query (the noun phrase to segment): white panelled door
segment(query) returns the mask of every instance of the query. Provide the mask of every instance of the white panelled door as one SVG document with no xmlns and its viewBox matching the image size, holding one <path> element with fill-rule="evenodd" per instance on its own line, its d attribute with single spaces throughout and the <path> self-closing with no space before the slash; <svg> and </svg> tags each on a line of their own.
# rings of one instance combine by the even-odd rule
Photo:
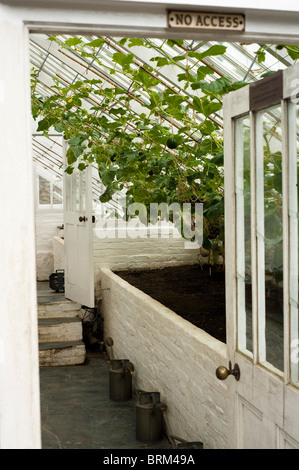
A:
<svg viewBox="0 0 299 470">
<path fill-rule="evenodd" d="M 224 106 L 226 266 L 227 342 L 231 367 L 224 365 L 231 373 L 223 368 L 216 369 L 218 378 L 227 380 L 229 399 L 229 444 L 231 448 L 267 449 L 280 448 L 299 448 L 299 388 L 298 347 L 299 343 L 298 314 L 298 267 L 299 131 L 299 64 L 225 96 Z"/>
<path fill-rule="evenodd" d="M 84 171 L 80 171 L 76 165 L 72 174 L 64 173 L 64 220 L 65 274 L 65 297 L 90 308 L 94 308 L 94 279 L 93 256 L 93 238 L 92 215 L 92 167 L 87 167 Z M 64 147 L 64 156 L 66 153 L 66 144 Z"/>
</svg>

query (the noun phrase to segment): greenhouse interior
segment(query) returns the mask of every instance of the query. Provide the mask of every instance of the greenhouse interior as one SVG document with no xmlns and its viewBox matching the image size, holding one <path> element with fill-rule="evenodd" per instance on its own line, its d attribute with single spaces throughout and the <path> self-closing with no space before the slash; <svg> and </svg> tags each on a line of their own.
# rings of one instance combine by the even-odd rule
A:
<svg viewBox="0 0 299 470">
<path fill-rule="evenodd" d="M 14 200 L 19 202 L 4 236 L 5 244 L 3 268 L 11 265 L 11 277 L 20 291 L 16 297 L 10 276 L 3 271 L 4 309 L 10 313 L 0 323 L 7 336 L 0 337 L 0 365 L 3 399 L 0 408 L 0 448 L 91 449 L 104 451 L 103 464 L 136 464 L 134 457 L 119 457 L 118 450 L 130 449 L 133 456 L 167 452 L 163 463 L 200 463 L 200 449 L 299 449 L 299 440 L 299 112 L 299 36 L 295 25 L 299 12 L 289 1 L 282 16 L 276 16 L 282 8 L 265 6 L 261 17 L 257 16 L 262 6 L 201 8 L 203 2 L 190 1 L 187 11 L 165 10 L 157 3 L 152 11 L 142 2 L 116 0 L 110 5 L 74 5 L 72 13 L 67 0 L 59 6 L 25 8 L 0 1 L 7 35 L 12 39 L 0 54 L 7 61 L 11 51 L 19 51 L 0 83 L 1 124 L 4 131 L 4 151 L 12 158 L 4 173 L 3 194 L 9 194 L 14 170 L 16 195 L 7 200 L 6 217 Z M 17 89 L 12 102 L 20 106 L 18 116 L 7 100 Z M 24 334 L 12 344 L 11 338 L 19 327 Z M 12 123 L 20 137 L 8 133 Z M 20 353 L 26 359 L 22 368 L 19 359 Z M 15 89 L 9 78 L 15 74 Z"/>
<path fill-rule="evenodd" d="M 129 313 L 118 321 L 112 299 L 112 290 L 102 270 L 108 268 L 186 320 L 222 343 L 226 343 L 225 297 L 223 111 L 223 96 L 292 66 L 299 56 L 299 49 L 295 46 L 248 44 L 140 38 L 120 38 L 87 36 L 49 36 L 35 34 L 30 39 L 33 132 L 32 143 L 36 174 L 37 264 L 37 281 L 47 281 L 52 273 L 65 272 L 64 257 L 63 178 L 72 195 L 66 202 L 66 211 L 86 211 L 86 195 L 92 199 L 91 209 L 94 220 L 92 257 L 96 298 L 96 304 L 89 303 L 81 309 L 84 342 L 87 348 L 105 348 L 105 332 L 113 335 L 121 345 L 125 340 L 119 330 L 126 331 L 126 322 L 137 322 Z M 281 374 L 283 370 L 283 324 L 281 317 L 283 266 L 282 258 L 281 209 L 282 194 L 281 147 L 281 116 L 279 110 L 272 107 L 264 116 L 264 144 L 274 149 L 272 158 L 265 154 L 267 185 L 263 189 L 269 193 L 274 209 L 270 206 L 267 215 L 268 244 L 264 249 L 267 255 L 265 276 L 267 363 Z M 190 204 L 190 217 L 197 226 L 192 233 L 194 245 L 188 249 L 187 241 L 177 225 L 174 203 L 179 211 Z M 251 273 L 244 271 L 239 290 L 245 289 L 244 299 L 247 322 L 251 320 L 252 302 L 249 298 L 252 285 Z M 82 346 L 74 347 L 73 359 L 67 358 L 65 363 L 80 363 L 86 359 Z M 51 360 L 48 350 L 42 349 L 46 358 L 41 364 L 64 365 L 65 358 L 57 358 L 56 349 Z M 91 188 L 88 194 L 84 176 L 87 167 L 91 167 Z M 244 172 L 243 187 L 249 195 L 248 174 Z M 138 312 L 138 305 L 127 302 L 127 309 Z M 252 343 L 252 334 L 248 327 L 245 340 Z M 202 208 L 196 221 L 194 209 L 197 204 Z M 153 221 L 152 204 L 159 208 Z M 92 328 L 93 333 L 84 334 L 84 329 Z M 72 299 L 72 289 L 64 295 Z M 247 345 L 247 353 L 252 354 L 252 346 Z M 247 121 L 244 129 L 250 132 L 250 125 Z M 246 248 L 251 239 L 245 235 Z M 251 210 L 245 203 L 242 211 Z"/>
</svg>

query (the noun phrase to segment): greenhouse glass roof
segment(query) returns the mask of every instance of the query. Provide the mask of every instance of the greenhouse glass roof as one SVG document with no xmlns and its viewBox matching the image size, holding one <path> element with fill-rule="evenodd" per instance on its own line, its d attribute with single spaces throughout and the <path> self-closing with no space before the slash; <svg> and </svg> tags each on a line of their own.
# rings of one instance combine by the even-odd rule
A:
<svg viewBox="0 0 299 470">
<path fill-rule="evenodd" d="M 198 76 L 198 70 L 202 69 L 205 82 L 210 83 L 225 76 L 232 82 L 251 82 L 261 79 L 266 74 L 280 70 L 292 65 L 294 61 L 286 48 L 278 48 L 274 45 L 205 42 L 192 40 L 180 41 L 168 41 L 160 39 L 130 39 L 111 37 L 80 37 L 80 47 L 76 48 L 76 43 L 71 36 L 57 36 L 53 41 L 48 35 L 32 34 L 30 38 L 30 62 L 36 78 L 35 93 L 43 99 L 57 93 L 57 85 L 68 87 L 81 80 L 95 81 L 91 91 L 82 102 L 82 106 L 92 112 L 94 106 L 102 107 L 101 115 L 111 122 L 119 120 L 119 116 L 112 107 L 103 108 L 105 98 L 99 94 L 99 88 L 115 88 L 125 91 L 130 100 L 131 115 L 146 115 L 151 98 L 146 88 L 138 87 L 131 77 L 141 69 L 146 72 L 149 80 L 154 80 L 150 88 L 161 95 L 167 90 L 172 92 L 172 96 L 184 97 L 186 113 L 192 118 L 200 123 L 206 118 L 199 112 L 195 113 L 188 109 L 188 104 L 197 96 L 202 96 L 201 89 L 190 85 Z M 42 132 L 36 132 L 36 126 L 33 130 L 33 157 L 37 164 L 53 174 L 57 178 L 63 178 L 61 154 L 61 136 L 55 131 L 46 138 Z M 113 59 L 118 52 L 130 58 L 130 74 L 124 74 L 124 68 Z M 163 117 L 177 133 L 184 126 L 179 115 L 167 117 L 166 113 Z M 220 133 L 222 126 L 222 109 L 216 109 L 209 117 Z M 95 165 L 94 178 L 94 196 L 97 201 L 103 189 Z M 206 51 L 212 51 L 213 46 L 225 46 L 224 54 L 205 55 Z M 137 131 L 133 120 L 127 120 L 127 132 Z M 125 107 L 128 101 L 119 99 L 117 110 Z M 193 77 L 188 83 L 184 79 L 187 70 Z M 190 138 L 196 141 L 201 137 L 195 133 Z M 174 59 L 172 65 L 168 65 L 170 59 Z M 86 54 L 81 54 L 83 46 Z M 100 44 L 96 48 L 91 44 Z M 72 47 L 64 47 L 68 43 Z M 93 54 L 88 54 L 89 49 Z"/>
</svg>

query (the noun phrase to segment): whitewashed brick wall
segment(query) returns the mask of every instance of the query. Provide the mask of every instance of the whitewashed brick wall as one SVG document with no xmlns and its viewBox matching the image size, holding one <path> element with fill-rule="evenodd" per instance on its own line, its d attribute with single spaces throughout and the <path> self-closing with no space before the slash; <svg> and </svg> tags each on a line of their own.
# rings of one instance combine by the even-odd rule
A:
<svg viewBox="0 0 299 470">
<path fill-rule="evenodd" d="M 59 232 L 56 226 L 60 226 L 63 222 L 63 214 L 62 210 L 37 210 L 35 219 L 36 249 L 36 272 L 38 281 L 48 280 L 51 273 L 55 272 L 54 271 L 53 239 Z"/>
<path fill-rule="evenodd" d="M 192 249 L 186 248 L 186 240 L 173 237 L 171 225 L 170 229 L 166 227 L 159 231 L 156 238 L 151 238 L 149 230 L 146 237 L 134 237 L 134 230 L 123 232 L 115 236 L 111 231 L 95 230 L 93 239 L 94 247 L 95 296 L 100 297 L 101 268 L 109 268 L 116 270 L 158 268 L 158 267 L 188 264 L 195 264 L 206 260 L 199 255 L 199 249 Z M 52 272 L 63 267 L 63 262 L 60 243 L 54 239 L 57 235 L 61 236 L 61 232 L 57 227 L 63 223 L 63 212 L 58 210 L 36 211 L 36 240 L 37 274 L 37 280 L 47 280 Z"/>
<path fill-rule="evenodd" d="M 161 392 L 161 400 L 168 406 L 165 416 L 169 433 L 190 441 L 202 441 L 206 449 L 226 449 L 228 445 L 227 436 L 227 416 L 226 383 L 218 380 L 215 374 L 217 366 L 228 363 L 226 345 L 193 325 L 117 276 L 108 269 L 103 269 L 101 274 L 103 291 L 101 309 L 104 317 L 105 337 L 112 336 L 114 343 L 113 350 L 115 358 L 131 360 L 135 367 L 134 378 L 134 386 L 138 389 Z"/>
<path fill-rule="evenodd" d="M 205 259 L 199 256 L 199 249 L 187 249 L 185 245 L 186 241 L 182 238 L 174 238 L 171 227 L 169 236 L 167 227 L 164 226 L 159 232 L 157 238 L 151 238 L 149 230 L 143 232 L 146 237 L 134 237 L 136 233 L 134 229 L 125 231 L 119 231 L 116 237 L 113 230 L 104 231 L 96 228 L 94 232 L 94 268 L 95 276 L 96 296 L 100 297 L 101 268 L 109 268 L 113 270 L 147 269 L 178 265 L 182 265 L 195 264 L 199 262 L 205 263 Z"/>
</svg>

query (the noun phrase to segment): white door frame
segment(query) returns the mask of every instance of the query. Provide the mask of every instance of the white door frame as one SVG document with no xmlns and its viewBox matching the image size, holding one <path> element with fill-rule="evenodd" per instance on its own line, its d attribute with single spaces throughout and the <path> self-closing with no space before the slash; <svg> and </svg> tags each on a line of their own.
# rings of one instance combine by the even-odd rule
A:
<svg viewBox="0 0 299 470">
<path fill-rule="evenodd" d="M 0 243 L 4 248 L 2 252 L 0 277 L 1 287 L 0 344 L 0 448 L 41 448 L 39 388 L 38 347 L 35 264 L 34 201 L 32 171 L 29 60 L 29 32 L 61 32 L 76 34 L 87 32 L 95 34 L 139 36 L 144 37 L 172 37 L 193 39 L 271 43 L 299 44 L 298 26 L 299 12 L 296 0 L 287 0 L 283 2 L 268 1 L 264 7 L 259 0 L 242 1 L 228 0 L 225 5 L 221 0 L 207 2 L 191 0 L 187 2 L 159 0 L 104 1 L 90 0 L 83 11 L 81 1 L 71 0 L 26 1 L 0 0 L 0 129 L 4 137 L 1 143 L 1 153 L 4 163 L 1 168 L 1 181 L 0 188 L 3 229 L 0 233 Z M 186 30 L 175 31 L 167 29 L 166 10 L 175 4 L 180 9 L 245 13 L 246 17 L 246 33 L 201 32 Z"/>
<path fill-rule="evenodd" d="M 254 434 L 247 439 L 262 448 L 289 447 L 299 447 L 299 408 L 299 390 L 292 385 L 292 381 L 297 382 L 293 365 L 293 378 L 290 374 L 292 366 L 290 359 L 292 335 L 291 322 L 295 335 L 298 330 L 297 310 L 292 311 L 289 298 L 298 296 L 298 280 L 294 294 L 290 296 L 290 262 L 293 270 L 292 278 L 298 274 L 298 261 L 296 256 L 292 258 L 289 227 L 292 222 L 295 236 L 294 253 L 299 253 L 296 245 L 297 225 L 290 216 L 290 201 L 294 200 L 293 212 L 297 212 L 297 195 L 290 197 L 289 190 L 289 178 L 296 177 L 296 150 L 288 137 L 288 123 L 294 131 L 295 118 L 289 119 L 288 109 L 284 101 L 274 101 L 282 106 L 282 128 L 283 142 L 282 155 L 283 191 L 282 195 L 283 203 L 282 221 L 283 225 L 283 268 L 284 290 L 283 303 L 284 321 L 283 325 L 284 349 L 283 374 L 266 362 L 262 339 L 264 335 L 260 312 L 262 303 L 258 303 L 265 283 L 259 289 L 259 247 L 265 243 L 260 238 L 263 234 L 263 227 L 258 226 L 258 215 L 264 204 L 263 200 L 259 200 L 259 182 L 255 182 L 258 174 L 257 162 L 260 158 L 256 152 L 258 137 L 255 126 L 258 114 L 253 113 L 250 103 L 250 92 L 252 85 L 224 97 L 224 144 L 225 166 L 225 224 L 227 233 L 226 240 L 226 289 L 228 357 L 234 367 L 236 363 L 240 368 L 241 379 L 237 381 L 231 377 L 228 381 L 228 393 L 230 404 L 228 417 L 230 446 L 234 448 L 242 447 L 247 444 L 242 439 L 244 431 L 241 414 L 251 416 L 252 422 L 261 423 L 261 429 L 266 427 L 267 432 L 262 433 L 257 440 L 259 425 L 255 426 Z M 241 274 L 237 272 L 238 242 L 237 197 L 242 188 L 236 186 L 237 173 L 235 164 L 236 144 L 235 121 L 245 115 L 250 119 L 251 143 L 250 157 L 251 161 L 251 229 L 251 249 L 252 297 L 253 349 L 247 350 L 244 340 L 240 345 L 238 338 L 238 327 L 237 323 L 238 313 L 238 278 Z M 283 72 L 281 100 L 290 100 L 299 94 L 299 63 Z M 260 386 L 267 400 L 262 400 L 263 393 L 258 394 Z M 293 170 L 289 170 L 289 163 L 293 159 Z M 298 374 L 298 364 L 295 373 Z"/>
</svg>

